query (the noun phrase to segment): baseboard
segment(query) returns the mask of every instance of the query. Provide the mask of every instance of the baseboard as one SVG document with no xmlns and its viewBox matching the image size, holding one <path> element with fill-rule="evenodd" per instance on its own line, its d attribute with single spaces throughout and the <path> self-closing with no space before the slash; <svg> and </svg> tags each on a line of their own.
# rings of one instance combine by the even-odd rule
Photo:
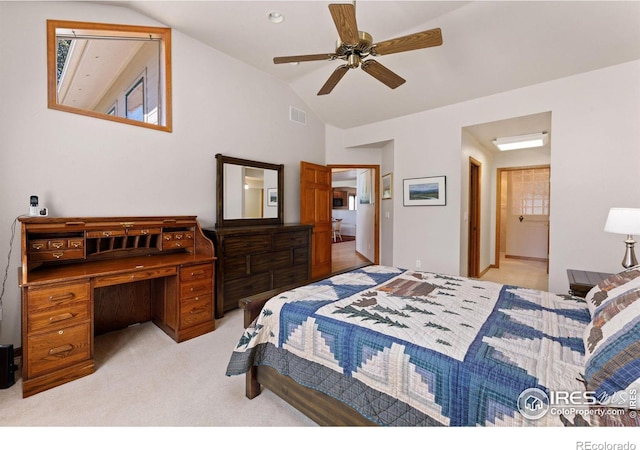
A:
<svg viewBox="0 0 640 450">
<path fill-rule="evenodd" d="M 515 259 L 526 260 L 536 261 L 543 262 L 548 262 L 548 258 L 530 257 L 525 256 L 509 255 L 505 255 L 505 258 Z"/>
</svg>

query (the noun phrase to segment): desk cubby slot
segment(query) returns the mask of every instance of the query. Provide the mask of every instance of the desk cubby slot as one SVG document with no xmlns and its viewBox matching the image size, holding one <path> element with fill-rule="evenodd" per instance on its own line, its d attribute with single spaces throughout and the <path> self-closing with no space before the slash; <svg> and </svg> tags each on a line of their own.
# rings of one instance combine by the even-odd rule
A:
<svg viewBox="0 0 640 450">
<path fill-rule="evenodd" d="M 86 250 L 87 258 L 94 258 L 105 257 L 109 255 L 115 256 L 119 254 L 126 256 L 140 254 L 145 254 L 159 252 L 160 234 L 137 234 L 133 235 L 116 236 L 98 237 L 87 237 Z"/>
</svg>

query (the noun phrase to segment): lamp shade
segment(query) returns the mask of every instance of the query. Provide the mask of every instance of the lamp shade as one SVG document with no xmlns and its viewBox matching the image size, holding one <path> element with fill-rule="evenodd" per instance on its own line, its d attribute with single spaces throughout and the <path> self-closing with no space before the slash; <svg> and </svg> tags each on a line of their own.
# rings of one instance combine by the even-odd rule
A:
<svg viewBox="0 0 640 450">
<path fill-rule="evenodd" d="M 604 231 L 612 233 L 631 235 L 640 235 L 640 209 L 636 208 L 611 208 L 609 212 L 605 226 Z"/>
</svg>

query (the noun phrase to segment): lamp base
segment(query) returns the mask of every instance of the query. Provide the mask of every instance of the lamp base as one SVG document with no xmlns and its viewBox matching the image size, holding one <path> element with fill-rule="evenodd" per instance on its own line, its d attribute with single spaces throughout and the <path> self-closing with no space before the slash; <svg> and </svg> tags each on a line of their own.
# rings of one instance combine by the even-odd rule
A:
<svg viewBox="0 0 640 450">
<path fill-rule="evenodd" d="M 628 235 L 626 241 L 625 239 L 626 249 L 625 254 L 622 262 L 622 266 L 626 269 L 638 265 L 638 262 L 635 255 L 634 249 L 635 241 L 631 235 Z"/>
</svg>

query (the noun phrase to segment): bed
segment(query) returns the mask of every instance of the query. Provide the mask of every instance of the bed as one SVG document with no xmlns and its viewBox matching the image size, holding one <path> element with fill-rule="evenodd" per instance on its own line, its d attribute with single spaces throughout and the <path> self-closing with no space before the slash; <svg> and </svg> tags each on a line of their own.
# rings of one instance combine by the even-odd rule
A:
<svg viewBox="0 0 640 450">
<path fill-rule="evenodd" d="M 253 399 L 264 388 L 271 390 L 321 425 L 450 426 L 589 426 L 638 425 L 636 395 L 640 382 L 640 269 L 630 269 L 611 277 L 592 289 L 585 299 L 456 276 L 371 265 L 281 292 L 271 292 L 241 301 L 245 314 L 245 330 L 231 356 L 226 373 L 231 376 L 246 374 L 246 396 Z"/>
</svg>

